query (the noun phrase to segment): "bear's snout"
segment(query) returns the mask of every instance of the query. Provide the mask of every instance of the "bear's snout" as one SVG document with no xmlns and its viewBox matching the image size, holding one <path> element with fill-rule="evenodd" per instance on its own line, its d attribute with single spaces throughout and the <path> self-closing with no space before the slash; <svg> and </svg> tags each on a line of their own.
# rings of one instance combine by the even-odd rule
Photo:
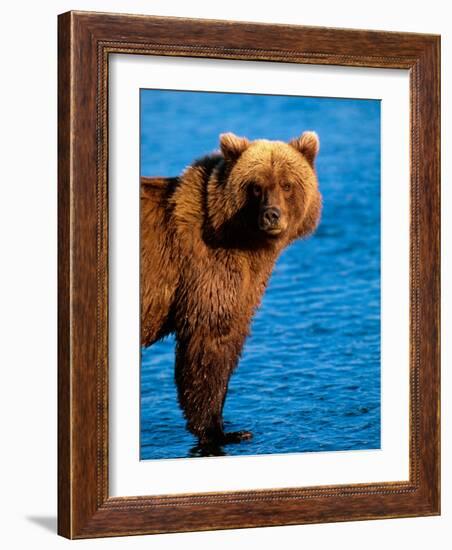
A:
<svg viewBox="0 0 452 550">
<path fill-rule="evenodd" d="M 280 232 L 282 228 L 280 227 L 281 215 L 281 211 L 278 207 L 272 206 L 267 206 L 262 209 L 259 218 L 259 227 L 261 230 L 273 233 Z"/>
<path fill-rule="evenodd" d="M 276 223 L 278 223 L 281 216 L 281 212 L 279 208 L 275 207 L 266 207 L 263 211 L 262 216 L 262 220 L 263 224 L 269 227 L 271 227 L 278 224 Z"/>
</svg>

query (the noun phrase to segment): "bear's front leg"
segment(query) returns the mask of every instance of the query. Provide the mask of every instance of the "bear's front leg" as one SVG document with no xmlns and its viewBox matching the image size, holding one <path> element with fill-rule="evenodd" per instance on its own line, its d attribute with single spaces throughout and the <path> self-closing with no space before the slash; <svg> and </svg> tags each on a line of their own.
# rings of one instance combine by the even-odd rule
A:
<svg viewBox="0 0 452 550">
<path fill-rule="evenodd" d="M 175 376 L 179 402 L 187 422 L 187 428 L 198 438 L 201 445 L 238 442 L 253 437 L 250 431 L 242 431 L 225 433 L 222 414 L 230 377 L 236 365 L 241 351 L 242 343 L 233 342 L 225 343 L 219 339 L 215 340 L 191 337 L 185 340 L 178 339 L 176 350 L 176 361 Z"/>
</svg>

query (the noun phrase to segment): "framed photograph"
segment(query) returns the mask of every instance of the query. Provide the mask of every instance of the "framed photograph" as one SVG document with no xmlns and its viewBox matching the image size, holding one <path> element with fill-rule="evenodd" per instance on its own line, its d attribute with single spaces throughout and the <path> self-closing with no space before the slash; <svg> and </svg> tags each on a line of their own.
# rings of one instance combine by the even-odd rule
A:
<svg viewBox="0 0 452 550">
<path fill-rule="evenodd" d="M 59 15 L 58 199 L 59 213 L 58 530 L 67 539 L 433 515 L 440 514 L 439 348 L 440 86 L 440 37 L 431 35 L 79 12 Z"/>
</svg>

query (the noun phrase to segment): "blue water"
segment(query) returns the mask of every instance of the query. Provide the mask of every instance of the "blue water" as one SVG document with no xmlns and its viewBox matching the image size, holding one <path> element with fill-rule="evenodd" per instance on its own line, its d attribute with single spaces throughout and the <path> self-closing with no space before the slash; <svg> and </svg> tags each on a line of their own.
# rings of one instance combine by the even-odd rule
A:
<svg viewBox="0 0 452 550">
<path fill-rule="evenodd" d="M 253 321 L 251 337 L 247 340 L 238 368 L 232 377 L 224 411 L 227 430 L 249 429 L 255 436 L 249 441 L 225 446 L 222 451 L 227 455 L 368 449 L 380 448 L 380 101 L 141 90 L 141 175 L 175 176 L 196 158 L 218 147 L 218 134 L 229 130 L 248 137 L 287 140 L 310 128 L 318 132 L 321 144 L 317 168 L 324 204 L 321 223 L 314 237 L 293 244 L 282 254 L 275 268 L 262 304 Z M 187 431 L 177 400 L 173 376 L 174 340 L 170 338 L 142 351 L 141 380 L 141 459 L 171 458 L 197 456 L 195 438 Z"/>
</svg>

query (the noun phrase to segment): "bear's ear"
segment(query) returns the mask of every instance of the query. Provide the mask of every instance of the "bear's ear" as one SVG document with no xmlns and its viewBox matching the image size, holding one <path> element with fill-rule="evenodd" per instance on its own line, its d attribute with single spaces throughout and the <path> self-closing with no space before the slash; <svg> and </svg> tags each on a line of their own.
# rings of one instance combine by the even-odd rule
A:
<svg viewBox="0 0 452 550">
<path fill-rule="evenodd" d="M 291 140 L 289 144 L 303 154 L 310 164 L 313 166 L 320 147 L 318 135 L 312 131 L 306 131 L 299 137 Z"/>
<path fill-rule="evenodd" d="M 232 133 L 225 133 L 220 135 L 220 145 L 221 151 L 225 159 L 232 161 L 238 159 L 241 154 L 245 151 L 250 144 L 249 140 L 243 137 L 239 137 Z"/>
</svg>

